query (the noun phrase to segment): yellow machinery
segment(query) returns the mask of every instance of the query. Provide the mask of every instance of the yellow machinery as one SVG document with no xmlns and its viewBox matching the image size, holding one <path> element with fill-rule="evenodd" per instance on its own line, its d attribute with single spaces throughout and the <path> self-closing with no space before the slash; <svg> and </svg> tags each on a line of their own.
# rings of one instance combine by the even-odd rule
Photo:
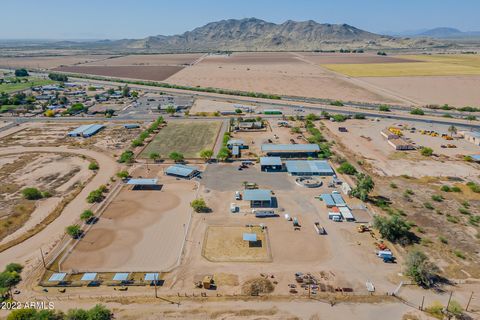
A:
<svg viewBox="0 0 480 320">
<path fill-rule="evenodd" d="M 389 127 L 388 130 L 392 133 L 398 136 L 402 136 L 403 134 L 401 129 L 396 127 Z"/>
</svg>

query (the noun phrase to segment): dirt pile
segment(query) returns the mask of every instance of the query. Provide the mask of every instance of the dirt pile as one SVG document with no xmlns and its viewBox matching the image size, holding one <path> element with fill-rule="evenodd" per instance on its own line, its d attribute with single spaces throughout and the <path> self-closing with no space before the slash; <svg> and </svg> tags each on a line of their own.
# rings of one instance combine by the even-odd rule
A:
<svg viewBox="0 0 480 320">
<path fill-rule="evenodd" d="M 273 283 L 269 280 L 264 278 L 257 278 L 246 281 L 242 286 L 242 293 L 246 295 L 256 296 L 263 293 L 270 293 L 274 291 L 274 287 Z"/>
</svg>

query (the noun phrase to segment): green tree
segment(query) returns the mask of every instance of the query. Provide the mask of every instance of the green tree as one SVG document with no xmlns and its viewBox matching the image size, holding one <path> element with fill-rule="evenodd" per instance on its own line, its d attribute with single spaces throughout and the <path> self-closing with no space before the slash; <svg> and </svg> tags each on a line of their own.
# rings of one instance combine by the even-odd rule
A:
<svg viewBox="0 0 480 320">
<path fill-rule="evenodd" d="M 122 97 L 129 97 L 130 95 L 130 87 L 129 89 L 128 85 L 125 85 L 122 89 Z"/>
<path fill-rule="evenodd" d="M 136 98 L 138 98 L 139 94 L 137 91 L 133 91 L 132 93 L 131 91 L 131 97 Z"/>
<path fill-rule="evenodd" d="M 413 250 L 408 253 L 405 263 L 406 270 L 405 274 L 410 277 L 419 285 L 425 287 L 429 287 L 434 284 L 438 267 L 429 261 L 428 257 L 422 252 L 418 250 Z"/>
<path fill-rule="evenodd" d="M 99 167 L 98 163 L 93 161 L 92 163 L 91 161 L 88 167 L 89 170 L 98 170 L 99 168 Z"/>
<path fill-rule="evenodd" d="M 101 190 L 96 189 L 98 190 L 95 190 L 91 191 L 87 197 L 87 202 L 90 203 L 101 202 L 103 199 L 103 195 L 101 191 Z"/>
<path fill-rule="evenodd" d="M 384 217 L 377 215 L 374 218 L 373 225 L 380 233 L 383 238 L 388 240 L 392 242 L 400 242 L 405 243 L 409 242 L 410 236 L 411 235 L 410 230 L 411 226 L 398 214 L 395 214 L 389 217 Z"/>
<path fill-rule="evenodd" d="M 203 198 L 199 198 L 194 200 L 190 204 L 194 211 L 198 213 L 204 212 L 207 212 L 209 209 L 204 199 Z"/>
<path fill-rule="evenodd" d="M 212 158 L 213 154 L 213 150 L 209 149 L 205 149 L 200 152 L 200 157 L 206 161 L 208 161 Z"/>
<path fill-rule="evenodd" d="M 69 226 L 65 229 L 67 234 L 73 238 L 76 239 L 80 236 L 83 232 L 81 228 L 78 224 L 74 224 Z"/>
<path fill-rule="evenodd" d="M 433 149 L 428 147 L 423 147 L 421 150 L 421 155 L 424 156 L 431 156 L 433 153 Z"/>
<path fill-rule="evenodd" d="M 23 266 L 21 264 L 17 263 L 10 263 L 5 267 L 5 271 L 12 272 L 22 273 L 20 272 L 23 270 Z"/>
<path fill-rule="evenodd" d="M 157 152 L 152 152 L 149 154 L 149 158 L 154 162 L 155 162 L 160 158 L 160 154 Z"/>
<path fill-rule="evenodd" d="M 68 81 L 68 77 L 66 75 L 55 73 L 51 73 L 48 75 L 49 79 L 56 81 L 62 82 L 66 82 Z M 94 86 L 93 88 L 95 89 Z"/>
<path fill-rule="evenodd" d="M 132 140 L 131 145 L 131 146 L 135 148 L 136 147 L 142 146 L 143 144 L 143 140 L 141 139 L 137 139 L 139 138 Z"/>
<path fill-rule="evenodd" d="M 25 77 L 29 76 L 29 74 L 27 70 L 23 68 L 21 69 L 16 69 L 14 73 L 16 77 Z"/>
<path fill-rule="evenodd" d="M 338 172 L 345 174 L 351 175 L 355 175 L 357 172 L 356 168 L 351 164 L 350 163 L 345 161 L 345 162 L 342 163 L 338 169 Z"/>
<path fill-rule="evenodd" d="M 89 313 L 87 310 L 81 309 L 70 309 L 65 316 L 65 319 L 68 320 L 88 320 L 93 319 L 89 317 Z"/>
<path fill-rule="evenodd" d="M 230 153 L 227 147 L 222 147 L 219 151 L 217 155 L 217 159 L 224 161 L 228 159 L 230 155 Z"/>
<path fill-rule="evenodd" d="M 87 221 L 94 217 L 94 213 L 90 210 L 86 210 L 81 213 L 80 218 L 81 220 L 86 222 Z"/>
<path fill-rule="evenodd" d="M 122 153 L 118 161 L 118 162 L 122 163 L 126 163 L 129 164 L 134 162 L 134 155 L 133 151 L 129 150 L 127 150 Z"/>
<path fill-rule="evenodd" d="M 169 154 L 169 158 L 174 161 L 176 162 L 180 162 L 184 160 L 184 157 L 182 153 L 176 152 L 172 152 Z"/>
<path fill-rule="evenodd" d="M 367 201 L 369 193 L 372 191 L 375 185 L 371 177 L 362 173 L 357 173 L 356 176 L 357 184 L 355 188 L 353 188 L 351 192 L 352 196 L 356 197 L 363 201 Z"/>
<path fill-rule="evenodd" d="M 97 305 L 89 310 L 88 311 L 88 319 L 91 320 L 108 320 L 113 319 L 113 315 L 111 311 L 104 306 L 102 305 L 97 304 Z"/>
<path fill-rule="evenodd" d="M 42 194 L 37 188 L 31 187 L 29 187 L 22 190 L 22 194 L 25 199 L 32 200 L 37 200 L 42 198 Z"/>
</svg>

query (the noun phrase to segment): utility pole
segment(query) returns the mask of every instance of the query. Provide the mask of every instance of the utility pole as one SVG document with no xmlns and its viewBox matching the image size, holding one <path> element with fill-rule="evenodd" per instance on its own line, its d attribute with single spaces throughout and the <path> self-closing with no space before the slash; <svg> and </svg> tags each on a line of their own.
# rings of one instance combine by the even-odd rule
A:
<svg viewBox="0 0 480 320">
<path fill-rule="evenodd" d="M 43 264 L 44 269 L 46 269 L 46 265 L 42 249 L 40 246 L 40 251 Z"/>
<path fill-rule="evenodd" d="M 451 291 L 450 294 L 447 305 L 446 310 L 447 311 L 448 311 L 449 305 L 452 297 L 453 291 Z"/>
<path fill-rule="evenodd" d="M 473 293 L 474 293 L 472 290 L 469 300 L 465 309 L 465 311 L 468 311 L 469 306 L 472 299 L 473 297 Z"/>
<path fill-rule="evenodd" d="M 420 310 L 423 311 L 424 302 L 425 298 L 425 296 L 423 296 L 421 305 Z"/>
<path fill-rule="evenodd" d="M 157 289 L 157 283 L 158 275 L 156 272 L 154 275 L 154 282 L 155 294 L 155 298 L 158 298 Z"/>
</svg>

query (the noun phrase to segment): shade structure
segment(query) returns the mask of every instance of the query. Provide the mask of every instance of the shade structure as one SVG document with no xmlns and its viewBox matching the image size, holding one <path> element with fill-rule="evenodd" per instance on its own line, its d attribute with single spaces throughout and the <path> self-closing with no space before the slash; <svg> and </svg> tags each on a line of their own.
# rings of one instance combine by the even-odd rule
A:
<svg viewBox="0 0 480 320">
<path fill-rule="evenodd" d="M 56 282 L 63 281 L 66 276 L 66 273 L 53 273 L 50 277 L 48 281 L 51 282 Z"/>
<path fill-rule="evenodd" d="M 81 281 L 94 281 L 96 279 L 97 273 L 84 273 L 81 279 Z"/>
<path fill-rule="evenodd" d="M 157 273 L 146 273 L 144 279 L 146 281 L 153 281 L 157 280 L 158 282 L 159 278 L 159 274 Z"/>
<path fill-rule="evenodd" d="M 112 280 L 117 281 L 124 281 L 128 280 L 129 274 L 130 273 L 116 273 L 113 278 Z"/>
<path fill-rule="evenodd" d="M 243 240 L 246 241 L 253 242 L 257 241 L 257 235 L 254 233 L 243 233 Z"/>
</svg>

